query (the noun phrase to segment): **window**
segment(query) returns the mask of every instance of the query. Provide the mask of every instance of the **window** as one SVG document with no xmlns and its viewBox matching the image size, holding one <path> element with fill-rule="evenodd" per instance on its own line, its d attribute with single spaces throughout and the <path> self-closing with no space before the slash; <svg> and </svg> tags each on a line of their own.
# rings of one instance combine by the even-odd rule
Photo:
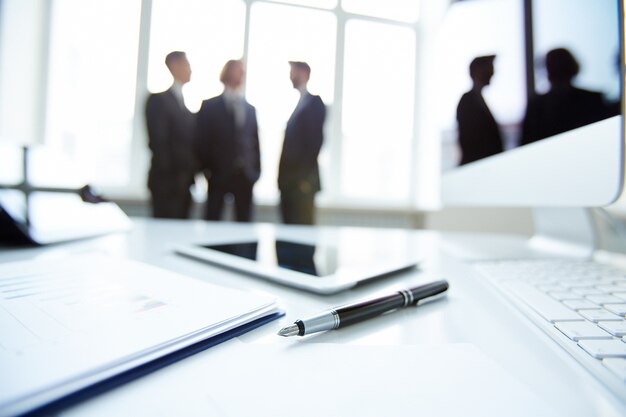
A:
<svg viewBox="0 0 626 417">
<path fill-rule="evenodd" d="M 144 103 L 148 93 L 166 90 L 173 82 L 163 60 L 173 49 L 186 51 L 193 71 L 191 82 L 184 87 L 185 103 L 190 110 L 198 111 L 202 100 L 221 94 L 220 71 L 226 60 L 244 58 L 247 68 L 246 97 L 257 108 L 262 154 L 262 176 L 254 191 L 258 202 L 274 203 L 278 195 L 276 178 L 285 125 L 299 98 L 289 79 L 289 60 L 306 60 L 312 67 L 309 91 L 321 96 L 327 107 L 324 148 L 319 159 L 323 184 L 320 202 L 330 205 L 386 204 L 404 208 L 412 204 L 416 142 L 415 123 L 416 105 L 417 21 L 421 2 L 413 0 L 161 0 L 50 0 L 1 0 L 3 24 L 0 28 L 0 135 L 5 136 L 27 116 L 8 110 L 7 92 L 23 94 L 11 102 L 29 111 L 28 120 L 36 119 L 35 128 L 19 133 L 32 138 L 41 137 L 46 143 L 61 148 L 80 169 L 79 175 L 113 198 L 147 196 L 145 181 L 149 156 L 145 128 Z M 36 68 L 29 79 L 40 80 L 22 93 L 12 86 L 7 56 L 14 53 L 7 43 L 12 37 L 29 35 L 33 28 L 40 28 L 42 41 L 35 38 L 27 51 L 40 58 L 20 60 L 23 69 Z M 27 27 L 23 18 L 35 5 L 45 4 Z M 24 30 L 19 25 L 5 26 L 12 21 L 24 21 Z M 6 116 L 15 113 L 15 124 Z"/>
<path fill-rule="evenodd" d="M 307 88 L 314 94 L 319 94 L 328 107 L 332 104 L 334 93 L 335 52 L 336 36 L 336 19 L 333 14 L 323 11 L 260 2 L 252 5 L 251 12 L 251 23 L 249 41 L 247 87 L 247 98 L 257 109 L 261 143 L 262 162 L 262 176 L 255 188 L 256 196 L 267 200 L 274 200 L 277 196 L 276 177 L 285 126 L 299 98 L 299 93 L 293 89 L 289 77 L 290 67 L 287 61 L 296 60 L 309 62 L 311 69 L 311 78 Z"/>
<path fill-rule="evenodd" d="M 148 90 L 153 93 L 165 90 L 172 84 L 172 77 L 164 63 L 165 55 L 175 50 L 186 51 L 192 70 L 191 80 L 184 88 L 185 103 L 191 111 L 199 111 L 202 100 L 221 94 L 223 87 L 219 80 L 219 74 L 224 64 L 231 59 L 238 59 L 243 57 L 245 24 L 245 5 L 243 1 L 235 0 L 179 0 L 175 2 L 168 0 L 153 0 L 150 34 L 150 46 L 148 66 Z"/>
<path fill-rule="evenodd" d="M 0 143 L 0 185 L 14 185 L 23 180 L 22 170 L 23 172 L 23 159 L 21 149 L 16 147 L 11 144 L 6 144 Z"/>
<path fill-rule="evenodd" d="M 278 0 L 279 2 L 300 5 L 315 7 L 319 8 L 330 9 L 334 8 L 337 4 L 337 0 Z"/>
<path fill-rule="evenodd" d="M 413 30 L 386 24 L 355 20 L 351 20 L 346 24 L 343 88 L 343 102 L 341 178 L 341 192 L 344 197 L 405 201 L 410 197 L 410 178 L 411 146 L 413 131 L 415 84 L 415 34 Z"/>
<path fill-rule="evenodd" d="M 37 0 L 0 0 L 0 142 L 21 146 L 43 141 L 41 122 L 42 117 L 41 92 L 45 91 L 44 80 L 39 72 L 39 68 L 45 68 L 45 47 L 48 35 L 46 22 L 48 9 L 47 3 Z"/>
<path fill-rule="evenodd" d="M 406 22 L 414 22 L 418 19 L 420 1 L 410 0 L 342 0 L 342 7 L 349 12 L 370 16 L 395 20 Z"/>
<path fill-rule="evenodd" d="M 140 3 L 123 0 L 55 0 L 52 8 L 47 110 L 46 143 L 61 149 L 69 155 L 79 171 L 79 175 L 92 183 L 111 186 L 125 185 L 128 181 L 131 166 L 130 153 L 135 105 Z"/>
</svg>

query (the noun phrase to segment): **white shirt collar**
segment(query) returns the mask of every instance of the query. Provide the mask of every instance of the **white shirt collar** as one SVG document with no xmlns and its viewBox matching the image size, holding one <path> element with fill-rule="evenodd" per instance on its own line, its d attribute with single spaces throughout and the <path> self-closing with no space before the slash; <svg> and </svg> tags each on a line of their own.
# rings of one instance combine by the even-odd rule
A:
<svg viewBox="0 0 626 417">
<path fill-rule="evenodd" d="M 175 80 L 170 89 L 179 101 L 179 102 L 184 104 L 184 99 L 182 91 L 183 84 Z"/>
<path fill-rule="evenodd" d="M 228 87 L 225 87 L 223 94 L 227 101 L 231 101 L 240 100 L 243 96 L 240 90 L 236 90 Z"/>
</svg>

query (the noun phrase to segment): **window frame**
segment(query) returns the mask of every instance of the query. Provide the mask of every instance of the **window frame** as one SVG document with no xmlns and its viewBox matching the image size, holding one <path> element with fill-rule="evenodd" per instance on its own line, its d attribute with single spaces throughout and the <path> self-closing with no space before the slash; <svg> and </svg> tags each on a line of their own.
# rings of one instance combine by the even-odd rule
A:
<svg viewBox="0 0 626 417">
<path fill-rule="evenodd" d="M 424 27 L 423 10 L 428 2 L 420 2 L 419 18 L 414 22 L 399 21 L 347 12 L 342 8 L 342 1 L 338 0 L 336 8 L 331 9 L 283 2 L 276 0 L 241 0 L 245 5 L 245 29 L 243 51 L 245 60 L 249 54 L 250 10 L 255 3 L 269 3 L 292 7 L 330 12 L 335 15 L 337 23 L 335 53 L 335 81 L 333 103 L 326 118 L 332 122 L 325 127 L 328 136 L 324 146 L 328 156 L 327 172 L 323 174 L 325 178 L 339 179 L 341 172 L 342 146 L 341 142 L 342 132 L 343 79 L 345 50 L 345 31 L 347 22 L 353 19 L 387 24 L 411 29 L 415 35 L 415 66 L 413 131 L 410 143 L 410 165 L 411 175 L 406 199 L 389 202 L 374 198 L 361 198 L 342 196 L 340 190 L 340 181 L 326 181 L 322 192 L 318 198 L 318 205 L 323 207 L 342 208 L 357 208 L 414 210 L 418 208 L 434 208 L 438 206 L 438 162 L 432 162 L 439 154 L 436 144 L 419 138 L 424 137 L 425 129 L 419 123 L 424 93 L 420 89 L 424 66 L 419 63 L 426 53 L 420 49 L 424 44 Z M 153 0 L 141 0 L 135 105 L 130 153 L 130 177 L 126 186 L 114 187 L 100 186 L 101 191 L 113 198 L 128 200 L 145 199 L 149 198 L 146 181 L 150 158 L 144 118 L 144 103 L 147 93 L 148 63 L 151 19 Z M 275 205 L 276 200 L 256 196 L 256 203 L 262 205 Z M 442 12 L 436 8 L 431 8 L 435 15 Z M 48 69 L 45 64 L 42 69 L 44 73 Z M 430 153 L 429 161 L 423 156 Z"/>
</svg>

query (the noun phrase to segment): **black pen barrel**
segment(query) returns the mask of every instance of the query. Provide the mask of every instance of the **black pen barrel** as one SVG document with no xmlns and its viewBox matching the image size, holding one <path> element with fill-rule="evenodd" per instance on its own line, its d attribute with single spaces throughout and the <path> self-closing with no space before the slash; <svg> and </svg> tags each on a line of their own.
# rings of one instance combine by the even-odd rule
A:
<svg viewBox="0 0 626 417">
<path fill-rule="evenodd" d="M 339 327 L 341 327 L 362 321 L 404 306 L 405 299 L 399 292 L 394 294 L 363 302 L 345 306 L 335 309 L 339 316 L 340 320 Z"/>
<path fill-rule="evenodd" d="M 438 295 L 446 291 L 449 285 L 445 279 L 420 286 L 409 290 L 405 290 L 386 296 L 375 299 L 340 307 L 335 309 L 339 317 L 339 327 L 356 323 L 411 304 L 416 304 L 421 300 L 427 301 L 428 298 Z"/>
<path fill-rule="evenodd" d="M 448 282 L 444 280 L 440 280 L 414 288 L 410 290 L 415 301 L 415 302 L 419 302 L 419 300 L 423 300 L 427 298 L 435 296 L 444 292 L 449 288 Z"/>
</svg>

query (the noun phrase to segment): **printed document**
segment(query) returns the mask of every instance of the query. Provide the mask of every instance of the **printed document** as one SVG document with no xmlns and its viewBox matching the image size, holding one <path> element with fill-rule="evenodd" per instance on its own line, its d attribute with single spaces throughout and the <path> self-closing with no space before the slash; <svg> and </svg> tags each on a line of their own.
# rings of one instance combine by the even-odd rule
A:
<svg viewBox="0 0 626 417">
<path fill-rule="evenodd" d="M 277 312 L 277 305 L 272 297 L 220 287 L 145 264 L 100 254 L 88 254 L 63 260 L 40 260 L 0 264 L 0 416 L 24 412 L 114 375 L 201 341 Z"/>
</svg>

